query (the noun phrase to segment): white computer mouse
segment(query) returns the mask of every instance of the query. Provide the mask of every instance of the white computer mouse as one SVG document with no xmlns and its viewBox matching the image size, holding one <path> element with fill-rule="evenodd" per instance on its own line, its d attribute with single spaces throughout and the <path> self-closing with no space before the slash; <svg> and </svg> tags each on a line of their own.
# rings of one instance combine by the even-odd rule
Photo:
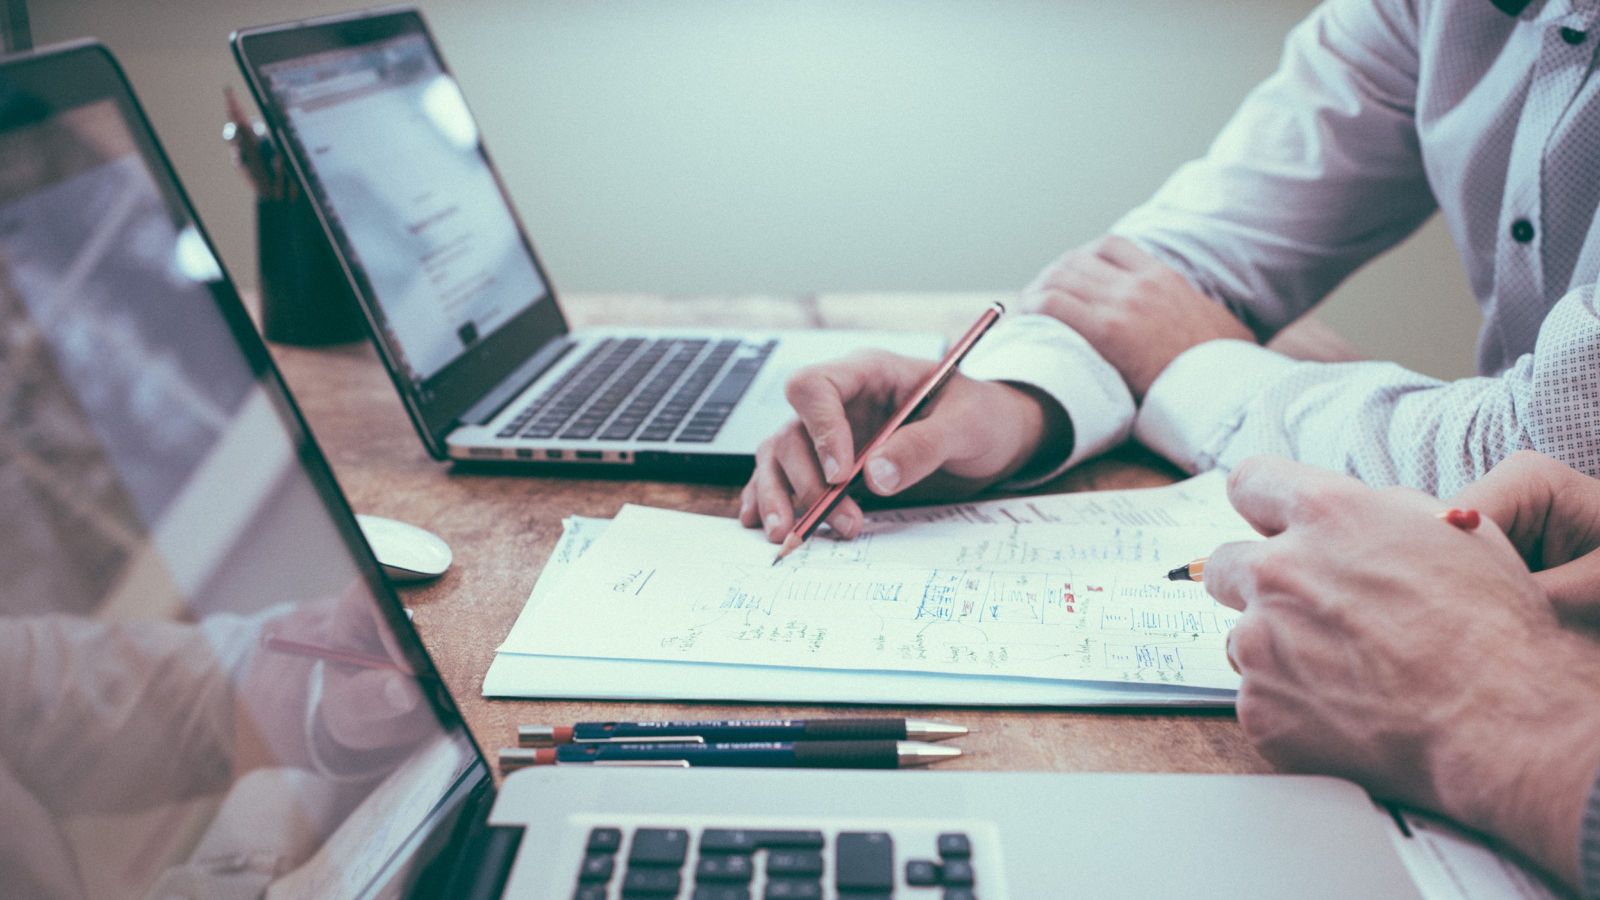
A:
<svg viewBox="0 0 1600 900">
<path fill-rule="evenodd" d="M 386 575 L 393 581 L 400 583 L 425 581 L 442 575 L 452 562 L 453 554 L 448 544 L 432 532 L 404 522 L 377 516 L 358 514 L 356 518 L 376 558 Z"/>
</svg>

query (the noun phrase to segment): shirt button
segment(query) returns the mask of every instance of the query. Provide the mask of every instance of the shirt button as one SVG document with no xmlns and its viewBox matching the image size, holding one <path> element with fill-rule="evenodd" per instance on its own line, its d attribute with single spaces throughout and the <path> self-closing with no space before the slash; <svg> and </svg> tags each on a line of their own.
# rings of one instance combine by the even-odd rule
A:
<svg viewBox="0 0 1600 900">
<path fill-rule="evenodd" d="M 1586 32 L 1568 27 L 1564 27 L 1560 29 L 1560 34 L 1562 38 L 1567 44 L 1575 46 L 1582 44 L 1587 38 Z"/>
<path fill-rule="evenodd" d="M 1535 229 L 1531 222 L 1526 219 L 1519 219 L 1511 224 L 1510 234 L 1513 239 L 1519 243 L 1527 243 L 1533 239 L 1535 233 Z"/>
</svg>

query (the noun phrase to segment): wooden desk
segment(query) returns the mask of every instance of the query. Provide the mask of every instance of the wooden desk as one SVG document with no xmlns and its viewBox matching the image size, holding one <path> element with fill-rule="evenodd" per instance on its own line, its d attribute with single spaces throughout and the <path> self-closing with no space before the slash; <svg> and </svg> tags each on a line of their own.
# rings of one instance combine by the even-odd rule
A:
<svg viewBox="0 0 1600 900">
<path fill-rule="evenodd" d="M 561 519 L 568 515 L 611 517 L 627 502 L 731 516 L 737 505 L 737 486 L 461 474 L 427 456 L 374 352 L 365 342 L 326 350 L 273 346 L 275 356 L 355 509 L 412 522 L 439 533 L 454 548 L 455 565 L 439 582 L 401 592 L 427 645 L 479 742 L 490 752 L 513 743 L 516 724 L 603 720 L 827 715 L 827 708 L 573 701 L 563 702 L 485 700 L 479 692 L 495 648 L 507 634 L 561 532 Z M 960 743 L 968 754 L 947 768 L 1131 771 L 1256 772 L 1270 769 L 1245 741 L 1231 713 L 1078 712 L 1051 710 L 874 710 L 886 714 L 924 714 L 965 724 L 975 732 Z M 753 327 L 871 327 L 934 328 L 954 337 L 984 305 L 1005 295 L 943 294 L 677 298 L 614 295 L 565 298 L 564 306 L 574 325 L 612 324 L 671 325 L 739 323 Z M 1068 473 L 1048 490 L 1082 490 L 1161 485 L 1179 474 L 1142 450 L 1126 449 Z M 1297 356 L 1353 358 L 1351 349 L 1312 322 L 1282 340 Z"/>
</svg>

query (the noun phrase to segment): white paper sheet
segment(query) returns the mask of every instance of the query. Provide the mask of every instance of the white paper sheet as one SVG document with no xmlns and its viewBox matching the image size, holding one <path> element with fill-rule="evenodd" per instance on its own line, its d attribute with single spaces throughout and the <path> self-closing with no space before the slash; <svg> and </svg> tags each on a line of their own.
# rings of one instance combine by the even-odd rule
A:
<svg viewBox="0 0 1600 900">
<path fill-rule="evenodd" d="M 627 506 L 562 583 L 558 595 L 532 606 L 502 651 L 560 656 L 988 676 L 1127 682 L 1230 689 L 1238 684 L 1222 653 L 1222 639 L 1235 617 L 1196 585 L 1165 582 L 1164 570 L 1209 551 L 1223 540 L 1250 536 L 1241 520 L 1227 528 L 872 522 L 864 536 L 848 543 L 816 538 L 775 568 L 770 543 L 733 520 Z"/>
</svg>

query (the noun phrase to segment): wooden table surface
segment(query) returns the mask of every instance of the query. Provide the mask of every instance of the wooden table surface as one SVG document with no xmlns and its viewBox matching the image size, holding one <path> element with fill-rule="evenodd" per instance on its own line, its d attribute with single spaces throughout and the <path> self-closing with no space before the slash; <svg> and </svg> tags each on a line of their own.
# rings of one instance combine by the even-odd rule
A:
<svg viewBox="0 0 1600 900">
<path fill-rule="evenodd" d="M 487 700 L 480 695 L 483 677 L 560 535 L 563 516 L 611 517 L 627 502 L 719 515 L 735 514 L 738 486 L 463 473 L 428 457 L 375 354 L 366 342 L 318 349 L 273 345 L 274 354 L 354 509 L 418 524 L 444 537 L 456 554 L 452 569 L 436 583 L 401 591 L 424 641 L 485 752 L 513 744 L 518 723 L 564 723 L 585 720 L 837 715 L 837 709 L 814 706 L 737 706 L 689 703 Z M 875 708 L 871 713 L 920 715 L 964 724 L 974 732 L 959 743 L 967 754 L 942 769 L 1257 772 L 1271 769 L 1245 741 L 1231 712 L 1074 711 L 1053 709 Z M 783 327 L 922 328 L 957 335 L 986 303 L 1006 296 L 986 294 L 856 294 L 797 297 L 668 297 L 637 295 L 596 295 L 563 298 L 563 306 L 574 326 L 605 324 Z M 1162 485 L 1179 473 L 1143 451 L 1127 448 L 1073 470 L 1043 491 L 1089 490 Z M 1309 322 L 1275 343 L 1298 356 L 1333 359 L 1354 355 L 1331 333 Z"/>
</svg>

